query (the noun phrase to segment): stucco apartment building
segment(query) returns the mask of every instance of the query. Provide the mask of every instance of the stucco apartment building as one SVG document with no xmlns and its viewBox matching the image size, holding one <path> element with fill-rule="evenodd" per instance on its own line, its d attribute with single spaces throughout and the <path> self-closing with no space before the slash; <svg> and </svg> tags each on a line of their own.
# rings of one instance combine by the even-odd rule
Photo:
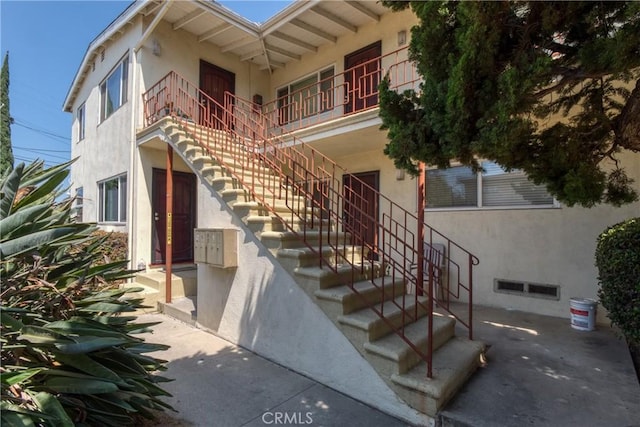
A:
<svg viewBox="0 0 640 427">
<path fill-rule="evenodd" d="M 472 340 L 472 302 L 568 318 L 570 297 L 597 297 L 597 273 L 593 264 L 596 235 L 607 226 L 637 214 L 640 206 L 579 208 L 563 206 L 517 171 L 508 173 L 489 161 L 483 163 L 486 172 L 477 175 L 464 167 L 426 171 L 425 227 L 418 227 L 418 181 L 398 171 L 383 153 L 387 134 L 379 129 L 377 85 L 385 74 L 395 89 L 416 88 L 420 81 L 406 55 L 410 28 L 418 21 L 410 11 L 394 13 L 373 1 L 297 1 L 264 23 L 255 24 L 212 1 L 135 1 L 89 45 L 63 105 L 73 115 L 71 179 L 79 221 L 97 222 L 103 229 L 127 232 L 132 268 L 144 264 L 150 274 L 159 268 L 196 269 L 196 283 L 186 296 L 196 296 L 194 320 L 202 327 L 391 414 L 419 424 L 435 414 L 474 370 L 483 345 Z M 630 176 L 640 183 L 640 157 L 627 152 L 621 157 Z M 161 303 L 167 299 L 165 282 L 157 291 Z M 210 233 L 194 233 L 194 229 L 216 229 Z M 454 322 L 465 331 L 454 335 Z M 446 374 L 448 362 L 457 374 Z"/>
</svg>

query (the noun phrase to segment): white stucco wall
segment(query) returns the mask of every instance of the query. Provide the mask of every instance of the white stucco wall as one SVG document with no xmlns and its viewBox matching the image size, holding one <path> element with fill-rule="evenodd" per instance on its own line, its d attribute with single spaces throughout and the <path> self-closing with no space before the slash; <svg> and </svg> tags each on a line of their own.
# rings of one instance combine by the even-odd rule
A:
<svg viewBox="0 0 640 427">
<path fill-rule="evenodd" d="M 481 259 L 476 271 L 474 301 L 479 304 L 511 308 L 556 316 L 569 317 L 569 301 L 571 297 L 597 298 L 597 270 L 594 265 L 594 256 L 597 236 L 607 227 L 625 219 L 640 215 L 640 202 L 618 208 L 606 205 L 600 205 L 589 209 L 580 207 L 564 207 L 553 209 L 472 210 L 462 211 L 427 211 L 426 216 L 428 222 L 463 245 Z M 560 300 L 557 301 L 493 292 L 494 278 L 556 285 L 560 286 Z M 636 188 L 640 189 L 640 155 L 626 152 L 623 156 L 623 165 L 634 180 Z M 599 320 L 604 321 L 604 311 L 599 310 Z"/>
<path fill-rule="evenodd" d="M 198 42 L 197 36 L 182 30 L 173 30 L 170 24 L 163 21 L 156 28 L 142 46 L 141 51 L 144 58 L 141 62 L 143 75 L 141 83 L 141 93 L 151 87 L 169 72 L 174 71 L 197 86 L 199 82 L 200 61 L 201 59 L 235 74 L 236 80 L 235 84 L 236 94 L 242 98 L 249 99 L 255 93 L 266 94 L 270 75 L 265 71 L 260 71 L 258 67 L 248 62 L 241 62 L 237 56 L 227 53 L 220 52 L 220 47 L 207 42 Z M 154 55 L 152 52 L 154 40 L 160 45 L 160 55 Z"/>
<path fill-rule="evenodd" d="M 84 194 L 83 209 L 83 221 L 94 222 L 98 220 L 98 182 L 122 174 L 127 174 L 128 186 L 130 186 L 130 158 L 132 139 L 131 117 L 134 93 L 132 86 L 133 76 L 132 55 L 130 50 L 140 35 L 139 25 L 132 25 L 129 30 L 107 45 L 104 51 L 104 60 L 99 53 L 94 60 L 95 68 L 90 70 L 81 87 L 73 105 L 73 115 L 71 153 L 72 158 L 78 158 L 71 168 L 71 193 L 75 194 L 76 188 L 83 187 Z M 125 55 L 129 55 L 128 76 L 128 94 L 127 101 L 107 118 L 100 123 L 100 85 Z M 85 139 L 79 140 L 79 126 L 77 118 L 77 108 L 85 102 Z M 100 225 L 106 230 L 127 231 L 126 223 Z"/>
</svg>

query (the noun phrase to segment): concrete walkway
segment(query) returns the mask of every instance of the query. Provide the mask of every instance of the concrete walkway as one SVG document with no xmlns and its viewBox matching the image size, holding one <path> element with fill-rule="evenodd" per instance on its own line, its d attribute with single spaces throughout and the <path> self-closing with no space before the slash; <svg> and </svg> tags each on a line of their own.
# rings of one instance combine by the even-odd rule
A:
<svg viewBox="0 0 640 427">
<path fill-rule="evenodd" d="M 608 327 L 589 332 L 576 331 L 570 327 L 569 320 L 506 310 L 477 307 L 474 312 L 475 337 L 489 344 L 487 364 L 476 373 L 436 421 L 438 425 L 454 427 L 563 426 L 605 426 L 619 427 L 640 426 L 640 389 L 626 344 L 618 339 Z M 208 333 L 163 315 L 153 314 L 140 316 L 140 321 L 162 321 L 146 339 L 150 342 L 169 344 L 172 349 L 154 354 L 169 361 L 166 376 L 177 380 L 164 385 L 174 396 L 166 400 L 180 412 L 154 421 L 148 426 L 248 426 L 287 425 L 387 427 L 406 426 L 402 422 Z"/>
<path fill-rule="evenodd" d="M 153 353 L 153 356 L 169 361 L 167 371 L 161 374 L 176 381 L 161 385 L 174 396 L 164 400 L 180 412 L 161 414 L 158 420 L 147 422 L 147 426 L 178 426 L 217 427 L 289 425 L 373 427 L 401 427 L 407 424 L 344 395 L 202 330 L 160 314 L 147 314 L 139 317 L 140 322 L 162 321 L 153 328 L 153 334 L 144 334 L 147 342 L 166 344 L 172 346 L 169 350 Z"/>
</svg>

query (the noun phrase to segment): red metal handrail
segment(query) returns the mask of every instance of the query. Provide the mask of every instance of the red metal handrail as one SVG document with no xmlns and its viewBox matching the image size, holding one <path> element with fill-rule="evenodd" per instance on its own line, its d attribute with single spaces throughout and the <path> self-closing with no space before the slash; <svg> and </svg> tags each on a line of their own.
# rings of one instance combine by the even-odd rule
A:
<svg viewBox="0 0 640 427">
<path fill-rule="evenodd" d="M 418 83 L 421 81 L 414 64 L 408 59 L 408 48 L 404 47 L 390 53 L 366 61 L 341 73 L 322 78 L 322 72 L 319 73 L 319 81 L 278 97 L 262 106 L 262 112 L 271 126 L 269 130 L 277 134 L 287 133 L 333 120 L 338 118 L 372 109 L 378 107 L 378 86 L 384 76 L 389 77 L 389 88 L 396 90 L 417 89 Z"/>
<path fill-rule="evenodd" d="M 295 138 L 284 139 L 273 131 L 278 126 L 252 102 L 226 93 L 224 106 L 212 99 L 187 80 L 172 71 L 143 95 L 146 125 L 150 125 L 165 115 L 170 115 L 199 145 L 203 152 L 215 159 L 249 192 L 252 197 L 279 218 L 288 229 L 299 235 L 307 247 L 320 254 L 319 266 L 339 272 L 345 264 L 350 265 L 348 283 L 352 291 L 361 296 L 355 284 L 367 277 L 382 295 L 382 302 L 367 305 L 427 363 L 428 376 L 432 376 L 432 350 L 422 351 L 405 334 L 405 320 L 416 320 L 424 311 L 429 318 L 428 339 L 432 343 L 432 330 L 434 277 L 439 277 L 444 296 L 436 302 L 467 327 L 472 339 L 472 315 L 473 267 L 478 264 L 478 258 L 427 224 L 422 224 L 424 239 L 427 244 L 442 243 L 446 249 L 444 268 L 428 259 L 424 262 L 429 273 L 422 277 L 411 268 L 417 261 L 421 266 L 424 254 L 418 240 L 419 223 L 417 217 L 354 176 L 349 178 L 359 186 L 344 187 L 341 180 L 350 173 L 329 158 Z M 385 312 L 385 301 L 401 310 L 402 323 L 399 327 Z M 396 294 L 396 286 L 387 289 L 385 285 L 398 281 L 411 285 L 417 292 Z M 464 299 L 463 291 L 467 298 L 466 316 L 454 311 L 450 301 Z M 372 241 L 365 239 L 367 230 L 374 230 L 377 238 Z M 364 188 L 373 198 L 355 190 Z M 377 280 L 374 271 L 385 272 Z M 332 248 L 330 256 L 326 255 L 324 248 Z M 286 214 L 277 206 L 285 204 Z M 368 211 L 377 212 L 379 216 L 370 215 Z M 349 206 L 348 215 L 342 215 Z"/>
</svg>

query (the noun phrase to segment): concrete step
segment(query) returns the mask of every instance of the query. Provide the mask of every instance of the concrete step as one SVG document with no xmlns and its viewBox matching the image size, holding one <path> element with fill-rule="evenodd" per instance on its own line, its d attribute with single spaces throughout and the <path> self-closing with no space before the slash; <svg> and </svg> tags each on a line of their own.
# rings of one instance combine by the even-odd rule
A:
<svg viewBox="0 0 640 427">
<path fill-rule="evenodd" d="M 328 230 L 325 228 L 322 232 L 314 229 L 308 229 L 303 232 L 297 233 L 290 231 L 265 231 L 261 233 L 261 240 L 267 247 L 272 248 L 292 249 L 301 248 L 306 248 L 305 241 L 313 247 L 320 247 L 320 243 L 324 246 L 330 244 L 335 247 L 341 247 L 348 246 L 349 237 L 348 233 Z M 322 222 L 326 225 L 326 222 Z"/>
<path fill-rule="evenodd" d="M 348 264 L 343 264 L 336 266 L 335 272 L 326 267 L 321 268 L 317 266 L 303 267 L 296 268 L 293 272 L 296 282 L 304 289 L 314 292 L 318 289 L 325 289 L 350 283 L 351 281 L 358 282 L 384 276 L 384 266 L 379 262 L 371 262 L 367 261 L 354 270 L 354 267 Z"/>
<path fill-rule="evenodd" d="M 291 209 L 292 208 L 281 203 L 276 203 L 268 208 L 263 204 L 257 201 L 245 201 L 233 199 L 233 194 L 229 193 L 227 196 L 230 201 L 229 204 L 237 215 L 244 221 L 248 216 L 270 216 L 274 210 L 279 216 L 285 218 L 305 217 L 312 214 L 317 216 L 319 211 L 317 209 L 305 208 L 303 212 L 293 214 Z M 240 192 L 240 197 L 247 197 Z"/>
<path fill-rule="evenodd" d="M 305 246 L 303 247 L 272 249 L 280 262 L 287 271 L 294 271 L 298 268 L 319 266 L 321 256 L 326 262 L 321 265 L 335 266 L 344 262 L 345 259 L 354 264 L 358 264 L 363 261 L 362 252 L 362 248 L 349 245 L 339 245 L 336 249 L 326 245 L 321 250 L 315 249 L 311 249 Z"/>
<path fill-rule="evenodd" d="M 138 282 L 129 282 L 121 285 L 122 288 L 134 290 L 135 289 L 140 289 L 140 292 L 131 292 L 124 295 L 125 299 L 143 299 L 143 306 L 131 314 L 136 315 L 158 312 L 157 302 L 161 300 L 160 292 L 156 288 L 142 284 Z"/>
<path fill-rule="evenodd" d="M 398 297 L 391 301 L 387 301 L 381 304 L 375 305 L 376 309 L 382 311 L 386 320 L 384 320 L 370 308 L 366 308 L 349 314 L 338 316 L 338 322 L 342 327 L 344 334 L 356 345 L 377 340 L 387 335 L 393 331 L 390 324 L 397 328 L 411 324 L 426 315 L 426 309 L 423 305 L 426 301 L 426 297 L 417 297 L 417 301 L 422 304 L 416 303 L 416 298 L 412 295 L 404 295 Z M 400 307 L 403 307 L 403 299 L 405 308 L 404 312 Z"/>
<path fill-rule="evenodd" d="M 297 217 L 297 216 L 286 215 L 286 219 L 281 218 L 272 214 L 267 216 L 261 215 L 250 215 L 245 218 L 245 222 L 252 232 L 261 236 L 263 233 L 272 232 L 283 232 L 292 230 L 301 231 L 305 229 L 314 231 L 320 228 L 320 219 L 314 219 L 310 216 Z M 322 231 L 333 230 L 333 228 L 328 220 L 322 220 Z"/>
<path fill-rule="evenodd" d="M 160 302 L 158 305 L 160 312 L 188 324 L 195 325 L 197 318 L 197 296 L 190 296 L 188 297 L 174 298 L 171 303 Z"/>
<path fill-rule="evenodd" d="M 392 333 L 373 342 L 363 344 L 370 360 L 378 372 L 384 375 L 403 374 L 424 361 L 399 335 Z M 449 316 L 433 315 L 433 351 L 437 350 L 455 336 L 455 320 Z M 429 344 L 428 335 L 429 320 L 426 316 L 413 323 L 406 326 L 404 334 L 423 354 L 427 354 Z"/>
<path fill-rule="evenodd" d="M 176 271 L 172 273 L 172 298 L 176 298 L 194 295 L 197 293 L 197 271 L 195 267 L 180 271 Z M 166 272 L 159 270 L 154 270 L 144 273 L 138 273 L 135 277 L 135 281 L 158 291 L 160 300 L 164 300 L 166 288 Z"/>
<path fill-rule="evenodd" d="M 394 280 L 389 276 L 385 276 L 374 279 L 356 282 L 353 286 L 357 293 L 352 290 L 350 286 L 346 285 L 337 286 L 326 289 L 318 289 L 314 293 L 321 307 L 329 317 L 336 319 L 339 315 L 349 314 L 377 303 L 391 299 L 403 294 L 405 288 L 403 280 L 399 279 Z"/>
<path fill-rule="evenodd" d="M 426 363 L 420 363 L 408 372 L 401 374 L 392 374 L 391 379 L 391 386 L 401 398 L 415 409 L 432 417 L 449 401 L 481 364 L 483 354 L 485 350 L 485 346 L 482 342 L 469 340 L 461 337 L 454 337 L 448 341 L 433 354 L 433 378 L 427 378 L 427 368 Z"/>
</svg>

